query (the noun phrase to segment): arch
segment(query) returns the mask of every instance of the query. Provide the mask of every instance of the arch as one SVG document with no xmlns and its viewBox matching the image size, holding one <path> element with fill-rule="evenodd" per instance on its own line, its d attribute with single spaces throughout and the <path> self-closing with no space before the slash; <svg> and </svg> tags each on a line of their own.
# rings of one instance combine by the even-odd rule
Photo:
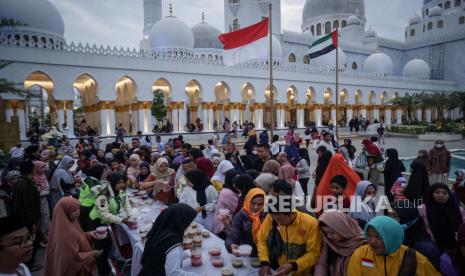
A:
<svg viewBox="0 0 465 276">
<path fill-rule="evenodd" d="M 381 105 L 384 105 L 388 103 L 389 99 L 388 93 L 385 91 L 383 91 L 380 97 L 381 101 Z"/>
<path fill-rule="evenodd" d="M 331 21 L 330 23 L 329 21 L 325 23 L 325 34 L 327 34 L 331 33 Z"/>
<path fill-rule="evenodd" d="M 438 28 L 443 28 L 444 27 L 444 23 L 443 20 L 439 20 L 437 23 L 437 28 L 440 29 Z"/>
<path fill-rule="evenodd" d="M 415 29 L 411 29 L 410 31 L 410 35 L 411 37 L 415 36 Z"/>
<path fill-rule="evenodd" d="M 217 83 L 215 87 L 215 97 L 216 103 L 225 104 L 229 102 L 230 98 L 230 89 L 228 85 L 223 81 L 221 81 Z"/>
<path fill-rule="evenodd" d="M 427 30 L 431 30 L 433 27 L 433 23 L 431 22 L 430 21 L 427 25 Z"/>
<path fill-rule="evenodd" d="M 303 59 L 303 63 L 305 64 L 309 64 L 310 63 L 310 59 L 308 55 L 304 55 Z"/>
<path fill-rule="evenodd" d="M 315 36 L 315 28 L 313 24 L 310 29 L 313 36 L 314 34 Z"/>
<path fill-rule="evenodd" d="M 255 98 L 256 92 L 255 88 L 254 87 L 251 83 L 247 82 L 241 88 L 242 103 L 246 103 L 253 100 Z"/>
<path fill-rule="evenodd" d="M 372 90 L 371 90 L 368 95 L 368 103 L 371 104 L 375 104 L 376 102 L 376 93 Z"/>
<path fill-rule="evenodd" d="M 339 22 L 340 21 L 336 20 L 333 22 L 333 29 L 338 29 L 339 27 Z"/>
<path fill-rule="evenodd" d="M 34 71 L 27 76 L 23 83 L 26 94 L 26 127 L 29 128 L 31 123 L 38 124 L 41 128 L 45 125 L 56 125 L 56 108 L 55 100 L 53 95 L 54 89 L 54 83 L 50 76 L 42 71 Z M 50 115 L 50 121 L 48 121 L 48 115 Z M 60 130 L 63 126 L 58 126 Z"/>
<path fill-rule="evenodd" d="M 341 27 L 344 28 L 347 26 L 347 21 L 346 20 L 342 20 L 341 23 Z"/>
<path fill-rule="evenodd" d="M 152 92 L 157 91 L 161 91 L 163 94 L 168 105 L 171 100 L 171 86 L 170 82 L 166 79 L 162 77 L 155 81 L 152 85 Z"/>
<path fill-rule="evenodd" d="M 27 90 L 33 85 L 37 85 L 41 87 L 46 90 L 48 94 L 52 94 L 54 90 L 54 83 L 50 76 L 42 71 L 35 71 L 28 74 L 28 75 L 24 81 L 24 89 Z"/>
<path fill-rule="evenodd" d="M 396 91 L 393 95 L 393 99 L 395 99 L 399 97 L 399 93 L 397 92 Z"/>
<path fill-rule="evenodd" d="M 463 25 L 461 24 L 465 24 L 465 16 L 461 16 L 459 19 L 459 20 L 458 24 Z"/>
<path fill-rule="evenodd" d="M 202 93 L 202 89 L 200 84 L 197 80 L 193 79 L 189 81 L 188 82 L 185 87 L 185 91 L 188 97 L 188 102 L 189 106 L 197 106 L 201 103 Z"/>
<path fill-rule="evenodd" d="M 321 23 L 317 23 L 316 27 L 317 25 L 316 30 L 317 36 L 320 36 L 321 34 L 322 27 Z"/>
<path fill-rule="evenodd" d="M 316 99 L 315 89 L 311 86 L 307 89 L 306 94 L 306 103 L 308 104 L 315 103 Z"/>
<path fill-rule="evenodd" d="M 444 9 L 450 9 L 451 5 L 450 1 L 446 1 L 444 5 Z"/>
<path fill-rule="evenodd" d="M 291 53 L 290 55 L 289 53 L 288 60 L 290 63 L 295 63 L 296 61 L 296 59 L 295 54 Z"/>
<path fill-rule="evenodd" d="M 339 104 L 346 104 L 348 99 L 348 93 L 347 89 L 342 89 L 339 93 Z"/>
<path fill-rule="evenodd" d="M 131 78 L 127 76 L 123 76 L 116 82 L 115 87 L 116 96 L 115 105 L 115 122 L 117 126 L 122 126 L 128 133 L 135 134 L 139 129 L 138 111 L 137 92 L 137 87 L 135 81 Z"/>
<path fill-rule="evenodd" d="M 324 103 L 326 105 L 327 105 L 333 102 L 333 96 L 334 96 L 332 91 L 329 87 L 325 89 L 323 93 Z"/>
<path fill-rule="evenodd" d="M 356 62 L 354 61 L 352 64 L 352 70 L 357 70 L 358 68 L 358 66 Z"/>
<path fill-rule="evenodd" d="M 287 103 L 290 104 L 294 104 L 298 102 L 298 94 L 297 90 L 295 86 L 291 85 L 287 90 Z"/>
<path fill-rule="evenodd" d="M 363 103 L 363 95 L 362 91 L 358 89 L 355 93 L 355 97 L 354 101 L 356 105 L 364 104 Z"/>
<path fill-rule="evenodd" d="M 101 113 L 97 112 L 98 108 L 98 103 L 100 102 L 98 98 L 98 84 L 94 77 L 87 73 L 83 73 L 77 77 L 73 83 L 73 87 L 79 91 L 80 98 L 81 102 L 81 110 L 76 110 L 75 119 L 79 117 L 83 119 L 78 123 L 81 131 L 88 126 L 100 130 L 100 114 Z"/>
</svg>

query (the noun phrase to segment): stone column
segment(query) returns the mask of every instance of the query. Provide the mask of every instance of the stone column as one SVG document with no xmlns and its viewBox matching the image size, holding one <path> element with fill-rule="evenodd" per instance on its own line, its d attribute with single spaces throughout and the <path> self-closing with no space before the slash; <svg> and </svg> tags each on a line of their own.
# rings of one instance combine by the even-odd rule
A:
<svg viewBox="0 0 465 276">
<path fill-rule="evenodd" d="M 335 125 L 337 124 L 336 111 L 335 105 L 334 107 L 332 104 L 330 114 L 332 123 Z"/>
<path fill-rule="evenodd" d="M 152 122 L 152 118 L 150 106 L 151 102 L 147 101 L 143 102 L 138 102 L 138 122 L 139 128 L 137 129 L 141 131 L 145 134 L 150 134 L 153 127 Z"/>
<path fill-rule="evenodd" d="M 432 111 L 429 107 L 427 110 L 426 108 L 426 122 L 430 123 L 431 121 L 432 115 Z"/>
<path fill-rule="evenodd" d="M 208 111 L 208 126 L 209 130 L 213 131 L 215 130 L 214 127 L 214 113 L 213 104 L 212 102 L 209 106 Z"/>
<path fill-rule="evenodd" d="M 179 126 L 180 126 L 178 130 L 178 131 L 183 132 L 184 130 L 184 126 L 186 123 L 186 116 L 187 118 L 186 110 L 184 104 L 184 102 L 179 102 L 178 105 L 178 112 Z"/>
<path fill-rule="evenodd" d="M 58 129 L 63 132 L 64 132 L 63 125 L 65 122 L 65 105 L 66 105 L 64 101 L 58 101 L 56 102 L 57 110 L 57 119 Z"/>
<path fill-rule="evenodd" d="M 201 119 L 204 125 L 204 131 L 212 130 L 209 128 L 208 111 L 208 106 L 206 102 L 205 102 L 203 103 L 202 104 L 202 115 Z"/>
<path fill-rule="evenodd" d="M 416 111 L 416 117 L 419 122 L 422 122 L 422 108 L 417 108 Z"/>
<path fill-rule="evenodd" d="M 397 124 L 401 125 L 402 123 L 402 110 L 399 108 L 397 108 L 396 113 L 397 113 L 396 116 L 397 117 L 396 120 L 396 124 Z"/>
<path fill-rule="evenodd" d="M 74 110 L 73 109 L 73 101 L 65 101 L 66 122 L 67 128 L 67 132 L 66 134 L 68 138 L 72 138 L 75 137 L 74 132 L 74 125 L 73 114 Z"/>
<path fill-rule="evenodd" d="M 314 116 L 316 125 L 319 127 L 323 126 L 322 125 L 322 110 L 320 105 L 315 105 L 314 112 Z"/>
<path fill-rule="evenodd" d="M 131 115 L 129 123 L 132 125 L 132 133 L 130 134 L 136 134 L 138 130 L 142 131 L 143 125 L 139 125 L 139 109 L 138 102 L 134 102 L 130 104 Z"/>
<path fill-rule="evenodd" d="M 389 126 L 392 124 L 392 111 L 390 106 L 386 106 L 385 109 L 385 117 L 384 115 L 385 123 L 388 127 Z"/>
<path fill-rule="evenodd" d="M 297 117 L 297 124 L 298 128 L 303 128 L 304 126 L 304 113 L 303 106 L 302 104 L 298 104 L 297 107 L 298 108 L 296 113 Z"/>
<path fill-rule="evenodd" d="M 283 128 L 283 124 L 282 119 L 283 121 L 282 117 L 283 117 L 282 111 L 283 109 L 281 108 L 281 104 L 277 103 L 279 104 L 275 104 L 276 116 L 277 128 L 280 129 L 278 128 Z"/>
<path fill-rule="evenodd" d="M 18 116 L 19 127 L 20 135 L 20 140 L 27 139 L 26 134 L 26 130 L 28 126 L 26 126 L 26 114 L 25 110 L 26 106 L 25 105 L 25 101 L 21 100 L 16 102 L 16 116 Z"/>
<path fill-rule="evenodd" d="M 11 122 L 11 117 L 14 116 L 14 112 L 13 103 L 11 101 L 7 100 L 5 100 L 5 112 L 6 122 Z"/>
<path fill-rule="evenodd" d="M 100 121 L 100 126 L 101 134 L 104 135 L 108 135 L 106 136 L 113 135 L 115 132 L 115 117 L 114 106 L 114 102 L 110 101 L 100 101 L 98 109 L 99 109 Z"/>
<path fill-rule="evenodd" d="M 380 117 L 379 106 L 373 106 L 373 118 L 372 123 L 376 118 L 379 122 L 380 121 Z"/>
</svg>

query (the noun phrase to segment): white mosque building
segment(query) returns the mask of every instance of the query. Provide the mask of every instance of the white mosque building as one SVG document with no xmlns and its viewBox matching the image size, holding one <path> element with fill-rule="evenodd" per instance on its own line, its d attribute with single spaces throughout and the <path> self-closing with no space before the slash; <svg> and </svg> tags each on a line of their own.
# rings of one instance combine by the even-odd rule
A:
<svg viewBox="0 0 465 276">
<path fill-rule="evenodd" d="M 23 140 L 34 110 L 38 109 L 37 96 L 43 100 L 52 122 L 60 127 L 64 124 L 73 125 L 73 113 L 80 107 L 88 124 L 98 128 L 102 136 L 115 134 L 115 125 L 121 124 L 134 133 L 139 130 L 149 134 L 156 121 L 150 110 L 154 91 L 163 92 L 168 110 L 168 120 L 173 123 L 175 132 L 182 132 L 186 123 L 201 118 L 207 131 L 213 131 L 214 121 L 222 122 L 225 117 L 238 122 L 253 121 L 258 129 L 270 121 L 272 103 L 277 127 L 284 128 L 285 122 L 292 121 L 302 128 L 308 120 L 321 125 L 328 121 L 345 120 L 361 115 L 373 120 L 382 120 L 388 124 L 400 123 L 404 111 L 390 104 L 391 99 L 407 94 L 465 90 L 465 0 L 425 0 L 421 15 L 414 16 L 406 27 L 404 41 L 397 41 L 381 37 L 367 25 L 363 0 L 307 0 L 302 9 L 302 32 L 281 31 L 281 0 L 276 0 L 224 0 L 224 30 L 219 30 L 203 20 L 190 28 L 170 9 L 169 16 L 162 18 L 162 0 L 144 0 L 144 23 L 140 49 L 127 49 L 115 46 L 83 45 L 78 42 L 64 41 L 64 19 L 49 0 L 0 0 L 0 17 L 19 21 L 25 25 L 14 27 L 0 27 L 0 60 L 15 61 L 0 71 L 0 77 L 4 77 L 30 92 L 25 97 L 9 94 L 5 95 L 7 121 L 13 114 L 19 117 L 20 135 Z M 235 30 L 257 22 L 268 15 L 268 3 L 273 3 L 274 100 L 271 104 L 267 60 L 255 60 L 232 67 L 224 66 L 222 60 L 222 46 L 217 38 L 220 33 Z M 307 58 L 308 46 L 320 36 L 327 34 L 336 27 L 340 29 L 340 75 L 339 91 L 335 91 L 335 52 L 312 60 Z M 415 115 L 419 121 L 430 121 L 438 115 L 436 110 L 422 106 L 416 110 Z M 337 95 L 340 105 L 337 119 L 335 101 Z M 74 136 L 72 127 L 68 127 L 68 136 Z M 460 115 L 450 112 L 449 117 Z"/>
</svg>

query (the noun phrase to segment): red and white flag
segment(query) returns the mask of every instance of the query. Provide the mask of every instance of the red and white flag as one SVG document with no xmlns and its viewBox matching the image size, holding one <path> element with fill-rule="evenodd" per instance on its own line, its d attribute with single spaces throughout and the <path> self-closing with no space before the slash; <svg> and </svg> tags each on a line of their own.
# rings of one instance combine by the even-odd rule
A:
<svg viewBox="0 0 465 276">
<path fill-rule="evenodd" d="M 232 66 L 236 64 L 243 63 L 249 60 L 259 58 L 265 58 L 269 56 L 269 46 L 268 29 L 269 19 L 267 18 L 262 21 L 253 25 L 229 33 L 225 33 L 219 36 L 219 39 L 224 46 L 223 62 L 227 66 Z"/>
</svg>

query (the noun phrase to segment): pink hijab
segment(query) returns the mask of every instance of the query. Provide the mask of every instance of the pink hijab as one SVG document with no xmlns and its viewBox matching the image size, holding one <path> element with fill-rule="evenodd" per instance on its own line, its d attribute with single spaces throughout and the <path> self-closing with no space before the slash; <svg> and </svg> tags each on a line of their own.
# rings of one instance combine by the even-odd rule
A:
<svg viewBox="0 0 465 276">
<path fill-rule="evenodd" d="M 290 164 L 286 164 L 282 166 L 281 166 L 279 170 L 278 178 L 286 181 L 291 185 L 293 189 L 295 188 L 295 184 L 296 182 L 293 178 L 295 169 Z"/>
<path fill-rule="evenodd" d="M 46 163 L 45 163 L 41 161 L 33 161 L 34 165 L 33 174 L 33 180 L 39 192 L 40 191 L 45 190 L 49 188 L 49 186 L 47 178 L 45 174 L 46 167 Z"/>
<path fill-rule="evenodd" d="M 79 201 L 71 197 L 63 197 L 57 204 L 53 212 L 53 216 L 49 240 L 46 253 L 45 270 L 44 275 L 51 276 L 74 275 L 93 275 L 95 272 L 95 254 L 86 235 L 81 228 L 77 220 L 71 221 L 70 214 L 79 210 L 80 206 Z"/>
</svg>

